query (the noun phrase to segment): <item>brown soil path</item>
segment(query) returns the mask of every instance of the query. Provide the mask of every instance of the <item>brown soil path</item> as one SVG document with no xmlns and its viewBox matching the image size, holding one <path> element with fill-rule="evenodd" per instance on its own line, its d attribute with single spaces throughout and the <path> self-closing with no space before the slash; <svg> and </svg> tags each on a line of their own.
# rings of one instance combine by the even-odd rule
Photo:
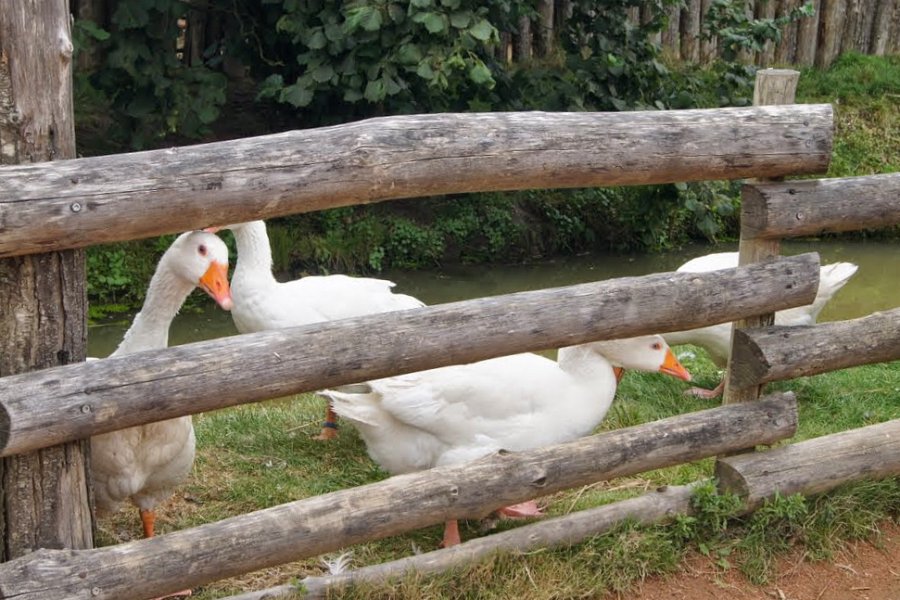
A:
<svg viewBox="0 0 900 600">
<path fill-rule="evenodd" d="M 872 542 L 856 542 L 849 544 L 830 561 L 809 562 L 799 555 L 779 561 L 776 576 L 768 585 L 754 586 L 734 568 L 724 573 L 714 567 L 707 558 L 697 555 L 687 560 L 682 571 L 671 576 L 649 579 L 633 594 L 622 595 L 630 600 L 900 600 L 900 526 L 888 523 L 881 526 L 882 535 Z"/>
</svg>

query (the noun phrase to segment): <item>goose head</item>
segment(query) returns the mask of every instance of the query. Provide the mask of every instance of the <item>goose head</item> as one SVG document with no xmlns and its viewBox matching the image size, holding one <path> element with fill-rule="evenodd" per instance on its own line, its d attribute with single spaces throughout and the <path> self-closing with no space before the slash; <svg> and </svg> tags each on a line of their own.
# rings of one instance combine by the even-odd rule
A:
<svg viewBox="0 0 900 600">
<path fill-rule="evenodd" d="M 650 335 L 638 337 L 597 342 L 585 345 L 592 351 L 603 356 L 613 367 L 620 378 L 622 369 L 630 369 L 648 372 L 658 372 L 676 377 L 685 381 L 691 381 L 691 375 L 678 361 L 671 349 L 662 337 L 658 335 Z"/>
<path fill-rule="evenodd" d="M 224 242 L 215 234 L 203 231 L 191 231 L 180 235 L 165 254 L 163 259 L 177 276 L 200 288 L 215 300 L 222 309 L 230 311 L 233 305 L 228 278 L 228 249 Z"/>
</svg>

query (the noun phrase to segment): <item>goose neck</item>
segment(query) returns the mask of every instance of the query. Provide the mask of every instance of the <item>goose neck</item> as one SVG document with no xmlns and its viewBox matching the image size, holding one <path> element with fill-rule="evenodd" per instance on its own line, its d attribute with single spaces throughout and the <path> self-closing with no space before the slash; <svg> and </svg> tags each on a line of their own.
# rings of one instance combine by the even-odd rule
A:
<svg viewBox="0 0 900 600">
<path fill-rule="evenodd" d="M 144 350 L 163 348 L 168 346 L 168 332 L 172 322 L 187 297 L 195 286 L 175 275 L 165 262 L 161 262 L 150 282 L 141 311 L 137 314 L 114 355 L 119 355 Z"/>
</svg>

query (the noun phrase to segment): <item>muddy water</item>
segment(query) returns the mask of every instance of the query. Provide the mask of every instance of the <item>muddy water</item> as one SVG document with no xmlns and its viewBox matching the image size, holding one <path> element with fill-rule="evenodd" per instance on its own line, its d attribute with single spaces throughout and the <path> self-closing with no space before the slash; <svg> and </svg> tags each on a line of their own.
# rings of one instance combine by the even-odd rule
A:
<svg viewBox="0 0 900 600">
<path fill-rule="evenodd" d="M 735 250 L 735 245 L 714 247 L 694 246 L 675 252 L 651 255 L 593 254 L 521 265 L 477 265 L 448 268 L 439 271 L 387 272 L 380 276 L 397 282 L 397 291 L 413 295 L 430 304 L 601 280 L 616 277 L 639 275 L 673 270 L 691 258 L 714 251 Z M 841 261 L 853 262 L 859 266 L 858 272 L 823 311 L 820 320 L 827 321 L 854 318 L 900 305 L 900 243 L 870 242 L 791 242 L 783 245 L 783 254 L 795 254 L 812 251 L 819 252 L 823 264 Z M 170 331 L 170 346 L 235 334 L 229 314 L 213 306 L 201 313 L 178 315 Z M 89 328 L 88 355 L 100 357 L 108 355 L 119 343 L 130 322 L 130 316 L 116 321 L 93 326 Z"/>
</svg>

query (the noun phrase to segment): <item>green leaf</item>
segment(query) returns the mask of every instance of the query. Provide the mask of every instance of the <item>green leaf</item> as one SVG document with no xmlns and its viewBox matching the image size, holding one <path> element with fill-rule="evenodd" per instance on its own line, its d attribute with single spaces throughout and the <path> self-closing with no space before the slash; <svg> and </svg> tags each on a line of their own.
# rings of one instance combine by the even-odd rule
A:
<svg viewBox="0 0 900 600">
<path fill-rule="evenodd" d="M 324 29 L 324 33 L 328 41 L 334 42 L 342 40 L 344 38 L 344 34 L 343 30 L 341 26 L 335 23 L 328 23 Z"/>
<path fill-rule="evenodd" d="M 445 16 L 438 13 L 426 13 L 422 21 L 429 33 L 440 33 L 446 30 Z"/>
<path fill-rule="evenodd" d="M 467 12 L 453 12 L 450 16 L 450 22 L 452 26 L 458 29 L 463 29 L 467 27 L 471 21 L 471 13 Z"/>
<path fill-rule="evenodd" d="M 278 74 L 269 75 L 261 84 L 256 98 L 261 98 L 274 97 L 283 89 L 284 84 L 282 75 Z"/>
<path fill-rule="evenodd" d="M 320 66 L 313 70 L 311 74 L 313 79 L 314 80 L 319 83 L 323 83 L 329 81 L 335 74 L 334 70 L 330 64 L 325 64 Z"/>
<path fill-rule="evenodd" d="M 385 98 L 385 86 L 383 80 L 379 79 L 377 80 L 369 81 L 366 86 L 364 93 L 364 97 L 371 102 L 379 102 Z"/>
<path fill-rule="evenodd" d="M 388 14 L 391 19 L 395 24 L 399 24 L 406 20 L 406 10 L 401 6 L 395 3 L 393 3 L 388 6 Z"/>
<path fill-rule="evenodd" d="M 469 72 L 469 76 L 472 81 L 479 85 L 493 82 L 492 72 L 480 61 L 472 67 Z"/>
<path fill-rule="evenodd" d="M 76 24 L 83 31 L 96 40 L 103 41 L 108 40 L 111 34 L 97 25 L 96 23 L 90 20 L 78 20 Z"/>
<path fill-rule="evenodd" d="M 359 90 L 353 89 L 346 89 L 344 93 L 343 99 L 347 102 L 354 103 L 362 99 L 363 95 Z"/>
<path fill-rule="evenodd" d="M 366 31 L 378 31 L 381 27 L 383 19 L 381 12 L 377 7 L 364 5 L 352 8 L 348 12 L 344 27 L 345 31 L 351 33 L 360 28 Z"/>
<path fill-rule="evenodd" d="M 197 111 L 197 116 L 200 121 L 204 124 L 209 124 L 216 120 L 219 114 L 219 111 L 217 107 L 210 105 L 206 105 Z"/>
<path fill-rule="evenodd" d="M 307 85 L 298 81 L 298 82 L 283 89 L 280 95 L 280 100 L 290 104 L 295 107 L 304 107 L 309 105 L 313 98 L 313 91 L 307 87 Z"/>
<path fill-rule="evenodd" d="M 411 0 L 410 5 L 411 7 L 420 8 L 429 8 L 433 6 L 433 0 Z"/>
<path fill-rule="evenodd" d="M 385 91 L 387 96 L 392 96 L 400 92 L 402 88 L 400 84 L 393 78 L 388 76 L 384 76 L 382 80 L 384 84 Z"/>
<path fill-rule="evenodd" d="M 309 37 L 307 44 L 308 48 L 313 49 L 320 49 L 324 48 L 327 44 L 327 39 L 321 27 L 315 29 L 313 33 Z"/>
<path fill-rule="evenodd" d="M 397 58 L 401 64 L 417 64 L 422 60 L 423 54 L 417 44 L 409 43 L 401 46 L 398 51 Z"/>
<path fill-rule="evenodd" d="M 435 74 L 431 66 L 428 62 L 421 62 L 416 70 L 416 74 L 420 77 L 426 80 L 430 81 L 434 79 Z"/>
<path fill-rule="evenodd" d="M 118 4 L 114 14 L 111 18 L 112 22 L 117 25 L 120 29 L 126 29 L 141 28 L 145 26 L 149 23 L 149 14 L 145 7 L 138 2 L 123 2 Z"/>
<path fill-rule="evenodd" d="M 441 5 L 450 9 L 455 10 L 459 8 L 461 4 L 461 0 L 441 0 Z"/>
<path fill-rule="evenodd" d="M 478 40 L 485 41 L 489 40 L 495 30 L 493 26 L 486 19 L 481 19 L 468 30 L 471 35 Z"/>
</svg>

